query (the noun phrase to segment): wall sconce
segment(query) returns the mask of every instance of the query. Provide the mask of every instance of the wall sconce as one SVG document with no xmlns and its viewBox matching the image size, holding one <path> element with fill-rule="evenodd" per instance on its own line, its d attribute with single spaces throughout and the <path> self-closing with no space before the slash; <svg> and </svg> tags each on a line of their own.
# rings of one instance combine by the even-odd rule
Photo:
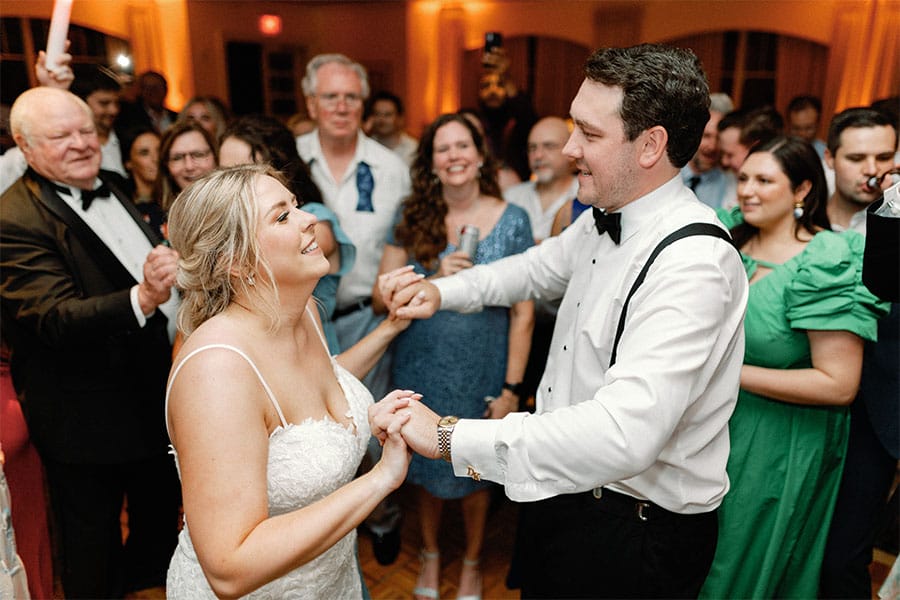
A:
<svg viewBox="0 0 900 600">
<path fill-rule="evenodd" d="M 279 35 L 282 31 L 282 19 L 279 15 L 267 14 L 259 15 L 258 24 L 258 29 L 263 35 L 270 36 L 274 36 Z"/>
</svg>

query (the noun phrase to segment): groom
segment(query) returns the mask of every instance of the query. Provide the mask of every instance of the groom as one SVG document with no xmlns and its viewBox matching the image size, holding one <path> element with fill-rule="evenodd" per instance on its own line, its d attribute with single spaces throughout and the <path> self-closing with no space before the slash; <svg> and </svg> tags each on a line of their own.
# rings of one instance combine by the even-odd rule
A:
<svg viewBox="0 0 900 600">
<path fill-rule="evenodd" d="M 717 545 L 717 509 L 729 487 L 725 466 L 729 451 L 728 422 L 736 400 L 744 346 L 742 322 L 749 287 L 737 252 L 722 233 L 713 211 L 701 204 L 682 182 L 679 171 L 696 152 L 709 112 L 708 85 L 697 58 L 690 52 L 658 45 L 598 50 L 586 62 L 584 81 L 570 108 L 575 127 L 563 151 L 578 167 L 579 199 L 594 205 L 594 215 L 583 215 L 561 235 L 518 255 L 432 282 L 417 280 L 404 270 L 383 275 L 378 284 L 393 314 L 424 319 L 441 309 L 471 312 L 493 304 L 507 306 L 524 299 L 562 299 L 545 372 L 537 394 L 538 414 L 514 413 L 501 420 L 461 420 L 429 411 L 427 401 L 376 405 L 371 412 L 374 433 L 382 439 L 389 412 L 408 409 L 413 415 L 401 432 L 417 453 L 452 462 L 456 475 L 488 479 L 503 484 L 510 499 L 522 502 L 520 539 L 535 541 L 522 547 L 523 598 L 598 597 L 696 597 L 708 571 Z M 663 238 L 691 223 L 701 223 L 714 232 L 680 239 L 660 253 L 631 299 L 622 325 L 618 320 L 638 272 Z"/>
</svg>

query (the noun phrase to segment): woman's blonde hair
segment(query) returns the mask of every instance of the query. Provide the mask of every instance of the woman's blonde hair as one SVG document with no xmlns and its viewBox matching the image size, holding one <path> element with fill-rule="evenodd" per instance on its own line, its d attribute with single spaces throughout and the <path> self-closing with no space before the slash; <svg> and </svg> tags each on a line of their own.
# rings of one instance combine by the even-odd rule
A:
<svg viewBox="0 0 900 600">
<path fill-rule="evenodd" d="M 178 315 L 178 327 L 187 335 L 208 319 L 224 311 L 238 293 L 250 304 L 253 310 L 268 318 L 273 329 L 278 325 L 280 316 L 278 292 L 271 269 L 261 253 L 256 234 L 258 223 L 255 184 L 259 177 L 270 176 L 283 183 L 279 173 L 267 165 L 243 165 L 213 172 L 191 184 L 176 198 L 169 213 L 169 238 L 173 248 L 179 253 L 176 285 L 182 293 L 182 302 Z"/>
</svg>

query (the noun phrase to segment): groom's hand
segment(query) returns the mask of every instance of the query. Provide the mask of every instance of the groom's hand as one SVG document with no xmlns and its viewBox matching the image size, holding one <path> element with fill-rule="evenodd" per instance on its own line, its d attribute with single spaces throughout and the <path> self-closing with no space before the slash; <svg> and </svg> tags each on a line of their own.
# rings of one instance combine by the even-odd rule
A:
<svg viewBox="0 0 900 600">
<path fill-rule="evenodd" d="M 427 458 L 436 458 L 440 456 L 437 447 L 437 424 L 440 417 L 420 401 L 422 395 L 396 390 L 369 408 L 369 420 L 372 434 L 383 444 L 387 438 L 388 429 L 395 422 L 394 414 L 409 414 L 410 418 L 402 427 L 400 432 L 409 447 L 417 453 Z"/>
<path fill-rule="evenodd" d="M 392 316 L 405 319 L 423 319 L 432 316 L 440 307 L 440 294 L 434 285 L 424 280 L 422 275 L 414 272 L 411 266 L 406 266 L 378 276 L 378 288 L 384 302 Z"/>
</svg>

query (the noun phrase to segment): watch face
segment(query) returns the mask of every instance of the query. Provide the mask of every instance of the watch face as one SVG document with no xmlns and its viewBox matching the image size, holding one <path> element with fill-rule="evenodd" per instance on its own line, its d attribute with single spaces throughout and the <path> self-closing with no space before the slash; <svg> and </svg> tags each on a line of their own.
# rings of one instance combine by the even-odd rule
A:
<svg viewBox="0 0 900 600">
<path fill-rule="evenodd" d="M 439 422 L 439 426 L 444 427 L 455 425 L 459 421 L 458 417 L 454 416 L 444 416 Z"/>
</svg>

